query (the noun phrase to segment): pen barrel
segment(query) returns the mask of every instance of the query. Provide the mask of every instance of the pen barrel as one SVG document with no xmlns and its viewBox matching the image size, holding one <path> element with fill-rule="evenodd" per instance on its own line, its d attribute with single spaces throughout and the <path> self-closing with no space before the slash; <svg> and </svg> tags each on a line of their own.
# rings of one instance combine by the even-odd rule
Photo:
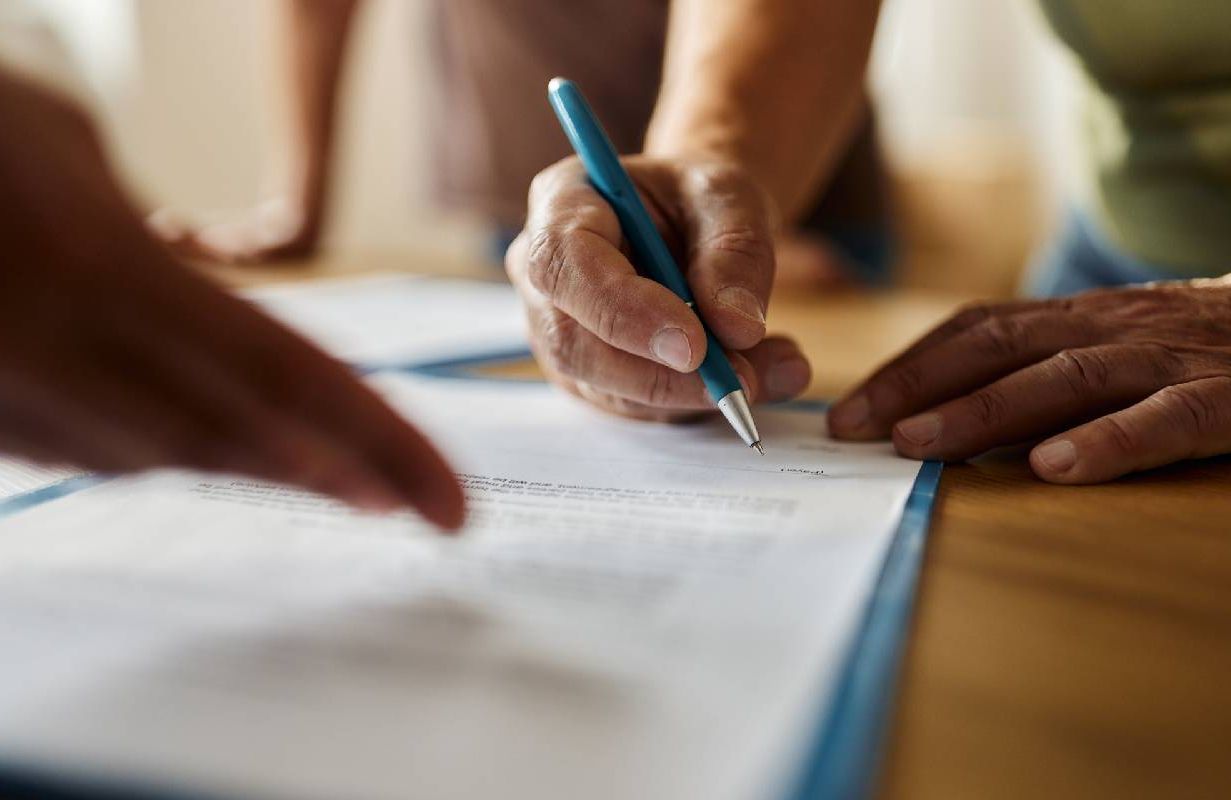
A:
<svg viewBox="0 0 1231 800">
<path fill-rule="evenodd" d="M 613 209 L 632 251 L 634 263 L 640 274 L 666 287 L 696 312 L 692 292 L 683 274 L 648 212 L 635 185 L 621 164 L 617 152 L 581 92 L 571 81 L 556 77 L 549 84 L 549 100 L 569 140 L 586 169 L 590 183 Z M 698 371 L 708 392 L 715 402 L 742 388 L 737 375 L 718 342 L 701 320 L 707 336 L 706 355 Z"/>
<path fill-rule="evenodd" d="M 640 274 L 664 286 L 691 306 L 694 300 L 691 290 L 662 236 L 652 223 L 650 215 L 636 194 L 632 197 L 610 196 L 600 186 L 596 187 L 616 213 L 625 236 L 632 250 L 634 265 Z"/>
<path fill-rule="evenodd" d="M 630 211 L 625 205 L 627 199 L 606 197 L 615 210 L 633 252 L 635 265 L 639 273 L 665 286 L 696 311 L 692 293 L 662 237 L 649 221 L 649 213 Z M 698 370 L 709 394 L 715 402 L 734 391 L 742 389 L 737 375 L 719 343 L 702 320 L 707 339 L 706 355 Z M 600 194 L 605 194 L 600 187 Z"/>
<path fill-rule="evenodd" d="M 572 82 L 561 78 L 554 78 L 549 85 L 549 101 L 568 139 L 585 167 L 589 182 L 611 207 L 618 217 L 622 230 L 631 247 L 640 273 L 666 287 L 691 306 L 693 299 L 688 285 L 646 208 L 635 185 L 620 162 L 619 156 L 586 99 Z"/>
<path fill-rule="evenodd" d="M 743 389 L 738 376 L 724 352 L 721 345 L 707 328 L 707 351 L 698 372 L 711 398 L 716 402 L 732 392 Z"/>
</svg>

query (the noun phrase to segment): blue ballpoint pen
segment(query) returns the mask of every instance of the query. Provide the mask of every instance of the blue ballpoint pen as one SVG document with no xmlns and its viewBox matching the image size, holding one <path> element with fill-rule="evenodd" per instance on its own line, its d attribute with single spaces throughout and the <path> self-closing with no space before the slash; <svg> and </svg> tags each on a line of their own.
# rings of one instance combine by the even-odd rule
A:
<svg viewBox="0 0 1231 800">
<path fill-rule="evenodd" d="M 623 168 L 609 139 L 580 90 L 571 81 L 558 77 L 551 80 L 548 87 L 549 100 L 572 146 L 582 161 L 592 184 L 614 210 L 633 251 L 639 272 L 669 289 L 695 311 L 694 299 L 685 279 L 644 205 L 631 179 Z M 746 445 L 764 454 L 748 402 L 737 375 L 713 334 L 706 328 L 707 344 L 706 355 L 698 370 L 708 392 L 720 410 Z"/>
</svg>

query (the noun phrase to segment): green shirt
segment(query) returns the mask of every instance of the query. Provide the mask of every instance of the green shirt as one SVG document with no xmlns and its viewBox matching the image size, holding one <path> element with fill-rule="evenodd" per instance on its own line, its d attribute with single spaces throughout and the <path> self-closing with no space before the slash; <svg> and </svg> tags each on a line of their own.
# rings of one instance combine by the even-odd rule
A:
<svg viewBox="0 0 1231 800">
<path fill-rule="evenodd" d="M 1131 254 L 1174 271 L 1177 275 L 1214 276 L 1231 272 L 1231 0 L 1040 0 L 1045 16 L 1082 65 L 1087 84 L 1084 99 L 1084 151 L 1090 204 L 1112 240 Z"/>
</svg>

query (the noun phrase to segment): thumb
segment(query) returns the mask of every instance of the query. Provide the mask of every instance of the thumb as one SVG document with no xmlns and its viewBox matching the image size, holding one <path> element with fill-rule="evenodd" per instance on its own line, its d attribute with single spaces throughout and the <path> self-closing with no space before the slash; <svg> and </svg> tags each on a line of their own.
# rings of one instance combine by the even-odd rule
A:
<svg viewBox="0 0 1231 800">
<path fill-rule="evenodd" d="M 762 340 L 766 333 L 765 318 L 775 267 L 772 232 L 766 200 L 762 192 L 740 169 L 725 165 L 694 168 L 685 173 L 682 183 L 682 194 L 688 250 L 687 278 L 695 296 L 699 313 L 723 346 L 738 350 L 748 349 Z"/>
</svg>

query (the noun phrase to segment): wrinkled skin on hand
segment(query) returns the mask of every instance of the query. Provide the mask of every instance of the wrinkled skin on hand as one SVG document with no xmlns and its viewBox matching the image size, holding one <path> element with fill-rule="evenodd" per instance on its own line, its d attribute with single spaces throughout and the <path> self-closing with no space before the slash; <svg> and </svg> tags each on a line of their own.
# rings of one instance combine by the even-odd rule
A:
<svg viewBox="0 0 1231 800">
<path fill-rule="evenodd" d="M 0 72 L 0 187 L 5 213 L 0 216 L 0 450 L 35 460 L 115 473 L 174 466 L 246 474 L 326 493 L 363 508 L 381 510 L 413 506 L 439 526 L 458 527 L 464 510 L 460 488 L 447 465 L 427 440 L 383 403 L 345 367 L 252 307 L 175 261 L 148 233 L 110 171 L 90 119 L 76 106 Z"/>
<path fill-rule="evenodd" d="M 588 181 L 579 160 L 570 157 L 539 174 L 530 189 L 527 225 L 507 252 L 506 267 L 527 308 L 533 349 L 549 380 L 603 409 L 628 416 L 664 420 L 690 416 L 714 407 L 695 371 L 704 357 L 707 342 L 698 316 L 668 289 L 635 273 L 615 214 Z M 766 335 L 765 314 L 774 277 L 774 259 L 770 219 L 763 193 L 738 169 L 730 165 L 630 157 L 623 162 L 684 270 L 699 312 L 724 347 L 753 401 L 789 399 L 803 391 L 810 381 L 810 366 L 792 339 Z"/>
<path fill-rule="evenodd" d="M 962 460 L 997 446 L 1046 438 L 1031 450 L 1030 465 L 1038 477 L 1054 483 L 1093 483 L 1181 460 L 1231 452 L 1231 281 L 1226 278 L 1091 292 L 1064 299 L 981 305 L 965 309 L 920 339 L 830 410 L 831 433 L 846 440 L 891 437 L 899 453 L 914 458 Z"/>
</svg>

